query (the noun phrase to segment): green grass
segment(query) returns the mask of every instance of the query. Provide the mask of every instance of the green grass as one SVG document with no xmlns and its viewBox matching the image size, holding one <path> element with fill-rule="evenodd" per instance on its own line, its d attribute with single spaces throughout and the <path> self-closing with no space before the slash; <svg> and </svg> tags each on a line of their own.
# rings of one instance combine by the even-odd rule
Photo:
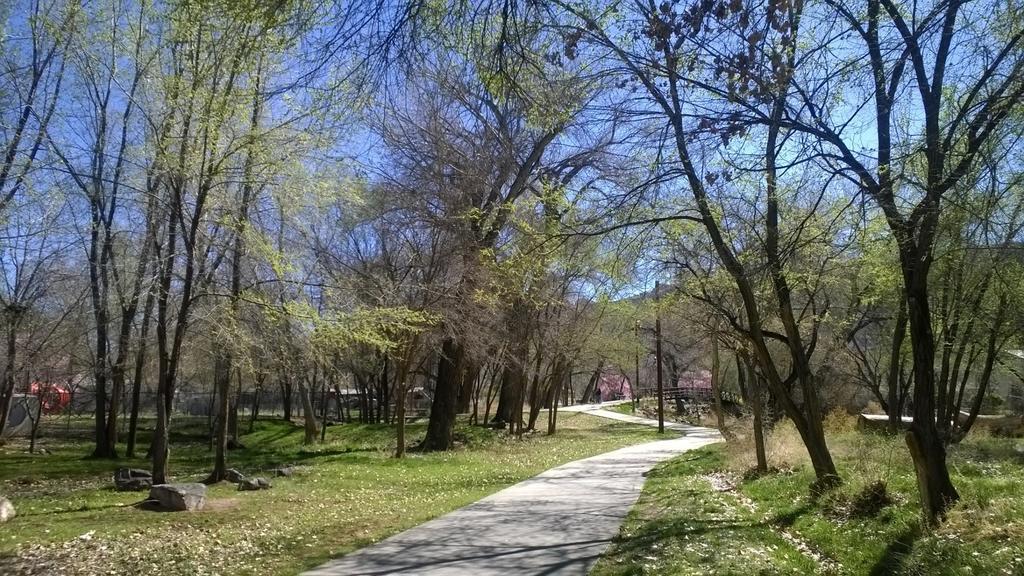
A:
<svg viewBox="0 0 1024 576">
<path fill-rule="evenodd" d="M 607 410 L 623 414 L 632 415 L 640 415 L 635 412 L 634 404 L 631 402 L 629 403 L 625 403 L 605 408 Z"/>
<path fill-rule="evenodd" d="M 519 440 L 485 429 L 459 426 L 460 448 L 449 453 L 413 454 L 402 460 L 393 459 L 394 431 L 389 426 L 348 424 L 329 427 L 326 444 L 302 447 L 302 428 L 279 421 L 260 422 L 255 433 L 241 437 L 246 449 L 230 452 L 229 463 L 251 476 L 286 463 L 300 466 L 294 477 L 275 479 L 271 491 L 239 492 L 229 483 L 211 487 L 206 511 L 194 513 L 162 513 L 145 511 L 132 506 L 146 495 L 139 493 L 113 492 L 110 475 L 117 466 L 147 467 L 144 460 L 99 461 L 81 457 L 89 451 L 87 442 L 42 441 L 49 454 L 32 456 L 15 444 L 0 449 L 0 492 L 14 502 L 19 515 L 0 529 L 0 573 L 49 573 L 59 565 L 65 574 L 109 573 L 212 574 L 293 574 L 469 503 L 555 465 L 658 437 L 652 429 L 568 412 L 560 417 L 556 436 L 533 435 Z M 209 471 L 211 457 L 204 443 L 174 441 L 170 471 L 177 481 L 198 481 Z M 409 426 L 410 445 L 423 433 L 423 424 Z"/>
<path fill-rule="evenodd" d="M 761 516 L 743 507 L 736 496 L 728 492 L 715 490 L 706 475 L 721 467 L 723 455 L 719 449 L 705 449 L 689 453 L 658 466 L 649 473 L 641 498 L 628 517 L 613 548 L 603 556 L 592 572 L 592 576 L 677 575 L 740 575 L 807 574 L 814 570 L 814 563 L 790 546 Z"/>
<path fill-rule="evenodd" d="M 849 574 L 951 575 L 1024 573 L 1024 455 L 1016 450 L 1024 448 L 1021 440 L 976 437 L 950 449 L 949 460 L 953 481 L 963 497 L 940 528 L 930 531 L 921 529 L 919 501 L 913 471 L 902 438 L 849 431 L 831 435 L 830 443 L 846 485 L 813 503 L 809 500 L 807 487 L 814 478 L 807 466 L 799 466 L 790 474 L 775 474 L 744 484 L 743 491 L 777 522 L 786 523 L 830 557 L 839 561 Z M 896 502 L 872 518 L 846 518 L 842 507 L 870 482 L 883 480 Z"/>
<path fill-rule="evenodd" d="M 786 529 L 826 559 L 839 564 L 830 571 L 852 575 L 955 576 L 1024 574 L 1024 441 L 977 436 L 951 448 L 949 458 L 953 479 L 962 497 L 941 528 L 922 531 L 916 486 L 903 438 L 861 433 L 848 427 L 829 434 L 829 443 L 845 485 L 812 501 L 808 488 L 814 478 L 789 427 L 781 426 L 769 443 L 769 451 L 780 470 L 757 479 L 739 481 L 738 494 L 715 492 L 705 477 L 714 471 L 724 471 L 736 479 L 752 463 L 748 445 L 741 441 L 730 446 L 716 445 L 676 458 L 652 476 L 615 549 L 601 562 L 596 574 L 725 574 L 763 574 L 810 573 L 792 544 L 772 539 Z M 850 504 L 868 483 L 883 480 L 895 502 L 872 517 L 858 517 L 850 513 Z M 704 530 L 700 545 L 681 526 Z M 753 501 L 757 512 L 751 512 L 740 503 L 740 497 Z"/>
</svg>

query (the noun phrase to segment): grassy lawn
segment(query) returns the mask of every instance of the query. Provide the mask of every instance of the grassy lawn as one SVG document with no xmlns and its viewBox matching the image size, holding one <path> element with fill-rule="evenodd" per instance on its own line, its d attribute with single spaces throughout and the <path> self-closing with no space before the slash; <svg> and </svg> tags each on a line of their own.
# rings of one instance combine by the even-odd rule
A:
<svg viewBox="0 0 1024 576">
<path fill-rule="evenodd" d="M 607 410 L 623 414 L 632 415 L 642 416 L 642 414 L 637 414 L 634 408 L 634 404 L 631 402 L 603 408 Z"/>
<path fill-rule="evenodd" d="M 235 574 L 293 574 L 469 503 L 555 465 L 658 437 L 653 429 L 568 412 L 560 416 L 558 433 L 552 437 L 537 435 L 516 440 L 489 430 L 459 426 L 462 443 L 456 451 L 393 459 L 394 433 L 389 426 L 348 424 L 329 427 L 326 444 L 302 447 L 302 428 L 280 421 L 261 421 L 255 433 L 241 437 L 246 449 L 231 452 L 229 464 L 252 476 L 283 464 L 298 464 L 294 477 L 273 479 L 273 489 L 257 492 L 238 492 L 229 483 L 211 487 L 206 510 L 195 513 L 162 513 L 145 511 L 132 506 L 146 494 L 113 492 L 110 477 L 116 466 L 147 467 L 145 460 L 99 461 L 82 458 L 90 450 L 86 442 L 43 440 L 47 455 L 30 455 L 17 443 L 0 448 L 0 493 L 13 501 L 19 515 L 0 529 L 0 574 Z M 173 443 L 171 469 L 176 481 L 198 481 L 208 472 L 212 455 L 194 435 Z M 425 426 L 412 424 L 409 431 L 414 442 Z"/>
<path fill-rule="evenodd" d="M 988 437 L 981 433 L 952 448 L 949 459 L 954 481 L 963 498 L 939 529 L 921 530 L 915 482 L 903 438 L 857 432 L 851 425 L 832 423 L 828 441 L 846 484 L 812 501 L 808 488 L 814 477 L 792 428 L 782 424 L 769 440 L 771 463 L 779 469 L 764 477 L 743 479 L 743 473 L 753 465 L 749 446 L 743 438 L 731 445 L 715 445 L 676 458 L 653 471 L 613 550 L 602 559 L 594 572 L 597 576 L 656 574 L 800 574 L 819 573 L 859 575 L 1024 575 L 1024 440 Z M 881 480 L 893 502 L 876 513 L 867 511 L 879 499 L 863 497 L 869 484 Z"/>
<path fill-rule="evenodd" d="M 617 543 L 601 560 L 592 572 L 592 576 L 660 575 L 664 574 L 687 575 L 716 575 L 806 574 L 814 571 L 814 563 L 790 546 L 761 516 L 745 508 L 733 494 L 714 490 L 707 474 L 721 466 L 723 456 L 720 450 L 705 449 L 683 455 L 657 467 L 648 474 L 643 494 L 624 524 Z"/>
</svg>

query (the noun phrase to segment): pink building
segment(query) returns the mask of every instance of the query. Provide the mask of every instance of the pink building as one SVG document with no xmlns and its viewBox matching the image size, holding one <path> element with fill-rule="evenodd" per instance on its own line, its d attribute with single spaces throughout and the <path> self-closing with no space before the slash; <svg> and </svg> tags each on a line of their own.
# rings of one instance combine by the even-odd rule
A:
<svg viewBox="0 0 1024 576">
<path fill-rule="evenodd" d="M 621 374 L 611 373 L 601 373 L 600 379 L 597 384 L 597 389 L 600 395 L 600 401 L 607 401 L 629 399 L 633 399 L 633 393 L 630 380 L 625 376 Z"/>
</svg>

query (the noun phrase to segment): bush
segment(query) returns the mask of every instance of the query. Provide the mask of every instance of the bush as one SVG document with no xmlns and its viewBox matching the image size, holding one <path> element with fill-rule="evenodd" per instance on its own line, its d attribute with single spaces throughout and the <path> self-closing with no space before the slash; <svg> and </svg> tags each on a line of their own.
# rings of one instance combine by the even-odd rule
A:
<svg viewBox="0 0 1024 576">
<path fill-rule="evenodd" d="M 841 410 L 833 410 L 826 415 L 823 421 L 823 424 L 826 434 L 833 434 L 853 432 L 857 430 L 857 420 L 858 416 L 849 414 Z"/>
<path fill-rule="evenodd" d="M 895 501 L 888 491 L 886 483 L 880 479 L 866 485 L 851 497 L 839 490 L 831 492 L 821 498 L 820 502 L 826 514 L 834 518 L 842 520 L 857 518 L 874 518 L 884 509 L 894 504 Z"/>
<path fill-rule="evenodd" d="M 888 492 L 886 483 L 881 480 L 877 480 L 867 485 L 852 498 L 850 504 L 850 510 L 851 516 L 860 518 L 877 516 L 883 509 L 893 504 L 894 500 Z"/>
</svg>

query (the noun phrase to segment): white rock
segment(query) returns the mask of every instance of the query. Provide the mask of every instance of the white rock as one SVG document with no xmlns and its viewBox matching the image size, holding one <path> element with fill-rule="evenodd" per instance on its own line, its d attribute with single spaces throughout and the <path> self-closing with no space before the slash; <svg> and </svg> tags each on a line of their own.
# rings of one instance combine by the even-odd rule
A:
<svg viewBox="0 0 1024 576">
<path fill-rule="evenodd" d="M 8 521 L 16 516 L 16 512 L 12 503 L 8 500 L 6 498 L 0 497 L 0 523 Z"/>
</svg>

